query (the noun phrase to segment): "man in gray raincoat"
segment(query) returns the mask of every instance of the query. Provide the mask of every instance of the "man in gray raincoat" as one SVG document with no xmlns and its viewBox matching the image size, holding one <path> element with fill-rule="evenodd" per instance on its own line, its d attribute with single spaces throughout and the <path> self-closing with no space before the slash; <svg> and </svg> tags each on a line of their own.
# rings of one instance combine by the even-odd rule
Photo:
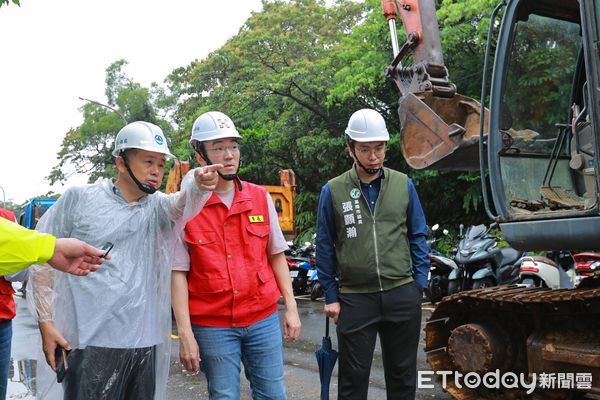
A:
<svg viewBox="0 0 600 400">
<path fill-rule="evenodd" d="M 61 387 L 56 385 L 57 375 L 38 372 L 38 398 L 90 399 L 165 399 L 169 360 L 170 310 L 170 265 L 174 244 L 187 222 L 199 212 L 217 183 L 217 171 L 222 165 L 214 165 L 190 171 L 183 180 L 180 193 L 168 195 L 156 191 L 162 182 L 166 160 L 171 157 L 164 134 L 158 126 L 145 122 L 133 122 L 124 127 L 117 135 L 113 153 L 118 171 L 118 179 L 100 179 L 94 184 L 68 189 L 38 223 L 38 230 L 60 237 L 74 237 L 100 248 L 109 242 L 113 244 L 111 255 L 93 277 L 77 278 L 51 269 L 47 266 L 34 266 L 30 280 L 33 292 L 30 300 L 39 324 L 46 361 L 53 370 L 57 369 L 56 355 L 60 356 L 64 348 L 67 352 L 68 368 Z"/>
</svg>

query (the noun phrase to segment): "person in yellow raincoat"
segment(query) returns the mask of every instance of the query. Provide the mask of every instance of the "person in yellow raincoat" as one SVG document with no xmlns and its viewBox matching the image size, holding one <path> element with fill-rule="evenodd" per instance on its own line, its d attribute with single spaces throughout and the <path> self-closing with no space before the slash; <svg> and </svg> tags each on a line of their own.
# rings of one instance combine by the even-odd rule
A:
<svg viewBox="0 0 600 400">
<path fill-rule="evenodd" d="M 80 240 L 71 238 L 57 239 L 54 236 L 27 229 L 13 222 L 0 218 L 0 277 L 20 271 L 32 264 L 42 264 L 47 263 L 61 271 L 80 276 L 96 270 L 103 261 L 103 251 L 95 248 Z"/>
</svg>

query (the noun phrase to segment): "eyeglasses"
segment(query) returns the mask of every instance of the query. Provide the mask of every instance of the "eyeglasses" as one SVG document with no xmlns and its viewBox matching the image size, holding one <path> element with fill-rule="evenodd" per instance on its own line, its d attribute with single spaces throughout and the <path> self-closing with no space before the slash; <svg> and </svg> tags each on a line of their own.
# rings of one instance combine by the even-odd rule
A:
<svg viewBox="0 0 600 400">
<path fill-rule="evenodd" d="M 377 157 L 381 157 L 385 154 L 386 150 L 386 146 L 382 146 L 375 148 L 359 147 L 355 149 L 357 153 L 358 153 L 362 156 L 367 157 L 371 155 L 371 154 L 375 154 Z"/>
<path fill-rule="evenodd" d="M 225 146 L 218 146 L 210 149 L 206 149 L 206 151 L 211 153 L 217 156 L 222 156 L 226 154 L 226 152 L 228 152 L 234 155 L 239 153 L 239 147 L 238 143 L 233 145 Z"/>
</svg>

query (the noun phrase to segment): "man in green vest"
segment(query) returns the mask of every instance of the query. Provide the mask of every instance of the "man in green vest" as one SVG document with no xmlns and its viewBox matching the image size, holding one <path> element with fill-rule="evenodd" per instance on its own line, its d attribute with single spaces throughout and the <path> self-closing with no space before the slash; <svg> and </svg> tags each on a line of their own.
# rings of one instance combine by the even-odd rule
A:
<svg viewBox="0 0 600 400">
<path fill-rule="evenodd" d="M 416 362 L 421 320 L 422 289 L 427 286 L 429 268 L 426 223 L 422 208 L 412 181 L 403 173 L 383 167 L 389 135 L 383 117 L 373 109 L 362 109 L 352 114 L 345 132 L 348 140 L 348 151 L 354 163 L 350 170 L 330 180 L 323 186 L 318 207 L 316 249 L 319 280 L 325 290 L 325 312 L 337 325 L 338 344 L 339 348 L 338 399 L 367 399 L 369 377 L 376 339 L 379 334 L 382 349 L 387 395 L 387 399 L 414 399 L 416 390 Z"/>
</svg>

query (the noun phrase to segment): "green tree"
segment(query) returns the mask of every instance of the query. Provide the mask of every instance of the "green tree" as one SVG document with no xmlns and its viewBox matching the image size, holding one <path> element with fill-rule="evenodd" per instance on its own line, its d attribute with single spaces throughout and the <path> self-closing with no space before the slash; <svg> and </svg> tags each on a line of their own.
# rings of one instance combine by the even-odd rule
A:
<svg viewBox="0 0 600 400">
<path fill-rule="evenodd" d="M 314 225 L 314 213 L 319 190 L 324 181 L 348 167 L 349 163 L 344 155 L 343 132 L 347 119 L 355 107 L 345 105 L 331 106 L 326 99 L 338 67 L 338 58 L 334 57 L 343 39 L 362 18 L 365 6 L 348 1 L 339 1 L 328 8 L 323 1 L 312 0 L 264 1 L 262 12 L 253 14 L 242 27 L 238 34 L 204 60 L 177 69 L 169 77 L 169 86 L 172 92 L 185 97 L 175 113 L 175 121 L 183 128 L 181 134 L 176 136 L 181 141 L 176 151 L 184 151 L 192 122 L 201 113 L 214 108 L 230 115 L 244 136 L 242 174 L 246 179 L 260 183 L 276 183 L 278 179 L 277 171 L 282 168 L 294 168 L 297 177 L 302 201 L 298 201 L 299 221 L 308 221 L 300 229 Z"/>
<path fill-rule="evenodd" d="M 6 201 L 0 201 L 0 208 L 2 208 L 16 212 L 19 210 L 20 206 L 20 205 L 15 203 L 10 200 Z"/>
<path fill-rule="evenodd" d="M 350 35 L 346 36 L 338 53 L 340 67 L 335 76 L 335 86 L 327 98 L 331 104 L 343 104 L 352 99 L 360 101 L 362 106 L 377 109 L 384 117 L 393 138 L 389 145 L 387 166 L 407 172 L 417 187 L 428 221 L 448 226 L 456 226 L 460 223 L 468 224 L 487 220 L 483 210 L 480 185 L 479 173 L 426 171 L 411 170 L 400 155 L 397 111 L 399 94 L 394 84 L 385 78 L 382 70 L 393 60 L 389 30 L 381 13 L 381 2 L 374 0 L 367 0 L 365 4 L 365 17 L 362 23 L 356 26 Z M 483 60 L 490 14 L 495 4 L 495 0 L 444 0 L 439 4 L 437 15 L 440 25 L 440 33 L 445 62 L 460 93 L 477 99 L 480 95 Z M 406 41 L 406 34 L 399 19 L 397 23 L 399 43 Z M 408 63 L 413 61 L 409 56 Z"/>
<path fill-rule="evenodd" d="M 19 6 L 20 6 L 20 0 L 0 0 L 0 8 L 5 5 L 9 5 L 11 2 L 16 5 Z"/>
<path fill-rule="evenodd" d="M 329 179 L 349 168 L 352 163 L 346 151 L 344 129 L 351 114 L 358 109 L 367 107 L 376 109 L 384 115 L 392 138 L 388 145 L 387 166 L 408 172 L 417 187 L 429 221 L 449 226 L 486 220 L 481 205 L 480 180 L 477 174 L 409 170 L 402 158 L 399 145 L 398 94 L 395 84 L 385 78 L 383 71 L 392 59 L 388 28 L 378 0 L 369 0 L 358 3 L 347 0 L 328 2 L 321 0 L 264 0 L 262 12 L 253 13 L 236 35 L 204 59 L 175 69 L 165 80 L 166 89 L 157 84 L 145 89 L 123 73 L 124 60 L 117 61 L 107 68 L 106 95 L 108 104 L 121 112 L 130 121 L 141 119 L 158 123 L 171 138 L 170 148 L 179 158 L 190 158 L 189 135 L 193 122 L 201 113 L 217 109 L 231 116 L 243 136 L 241 173 L 244 178 L 260 184 L 277 184 L 279 168 L 294 168 L 298 180 L 297 219 L 299 232 L 308 237 L 314 229 L 316 206 L 321 186 Z M 495 0 L 444 0 L 439 3 L 438 15 L 445 58 L 453 80 L 462 94 L 478 98 L 488 21 L 486 15 L 492 11 Z M 116 113 L 93 104 L 82 106 L 85 123 L 67 133 L 59 157 L 59 165 L 50 173 L 53 181 L 64 179 L 67 165 L 75 165 L 78 172 L 88 172 L 92 177 L 112 175 L 113 159 L 110 153 L 114 136 L 123 123 Z M 405 40 L 405 32 L 399 27 L 399 40 Z"/>
<path fill-rule="evenodd" d="M 70 174 L 77 173 L 88 175 L 91 183 L 99 177 L 107 177 L 114 176 L 116 171 L 112 154 L 116 134 L 125 124 L 123 118 L 131 122 L 139 120 L 151 122 L 160 126 L 167 135 L 171 130 L 171 125 L 165 120 L 158 117 L 155 103 L 168 104 L 164 99 L 165 96 L 155 84 L 151 89 L 143 87 L 126 75 L 123 69 L 128 63 L 124 60 L 118 60 L 110 65 L 106 71 L 106 89 L 107 105 L 119 112 L 115 112 L 95 102 L 86 103 L 80 108 L 83 114 L 84 122 L 79 126 L 68 131 L 65 136 L 57 156 L 59 163 L 51 171 L 47 178 L 51 184 L 66 180 Z"/>
<path fill-rule="evenodd" d="M 476 99 L 480 99 L 484 56 L 490 20 L 489 16 L 498 2 L 494 0 L 442 0 L 437 13 L 438 20 L 440 27 L 440 35 L 444 58 L 451 79 L 457 86 L 458 91 L 462 94 Z M 492 53 L 495 47 L 493 42 Z"/>
<path fill-rule="evenodd" d="M 520 21 L 517 26 L 510 59 L 508 64 L 509 74 L 506 84 L 504 100 L 511 116 L 512 127 L 516 129 L 533 129 L 546 138 L 555 138 L 557 133 L 556 123 L 565 123 L 568 113 L 573 80 L 581 45 L 580 24 L 532 15 L 525 21 Z"/>
<path fill-rule="evenodd" d="M 297 0 L 286 2 L 276 0 L 264 2 L 263 11 L 252 15 L 236 35 L 205 59 L 177 69 L 167 78 L 171 92 L 183 97 L 174 114 L 176 122 L 183 129 L 176 134 L 177 149 L 183 154 L 188 151 L 187 140 L 192 122 L 200 113 L 213 109 L 225 112 L 233 118 L 245 139 L 242 145 L 243 163 L 241 173 L 247 179 L 260 183 L 276 183 L 278 169 L 291 167 L 295 170 L 299 185 L 297 206 L 299 231 L 311 232 L 314 226 L 316 204 L 320 188 L 328 179 L 346 170 L 352 164 L 345 150 L 344 128 L 350 115 L 356 110 L 365 107 L 374 108 L 384 115 L 392 136 L 389 146 L 387 166 L 408 172 L 417 186 L 429 219 L 433 221 L 450 221 L 454 223 L 486 220 L 482 209 L 478 174 L 410 171 L 400 155 L 398 135 L 399 125 L 397 116 L 398 94 L 395 85 L 384 76 L 383 70 L 392 60 L 388 27 L 381 13 L 381 3 L 376 0 L 368 0 L 363 3 L 336 1 L 327 6 L 319 0 Z M 489 13 L 493 7 L 492 0 L 459 1 L 442 1 L 438 13 L 446 60 L 462 93 L 476 98 L 479 92 Z M 399 27 L 399 40 L 405 40 L 405 32 Z"/>
</svg>

